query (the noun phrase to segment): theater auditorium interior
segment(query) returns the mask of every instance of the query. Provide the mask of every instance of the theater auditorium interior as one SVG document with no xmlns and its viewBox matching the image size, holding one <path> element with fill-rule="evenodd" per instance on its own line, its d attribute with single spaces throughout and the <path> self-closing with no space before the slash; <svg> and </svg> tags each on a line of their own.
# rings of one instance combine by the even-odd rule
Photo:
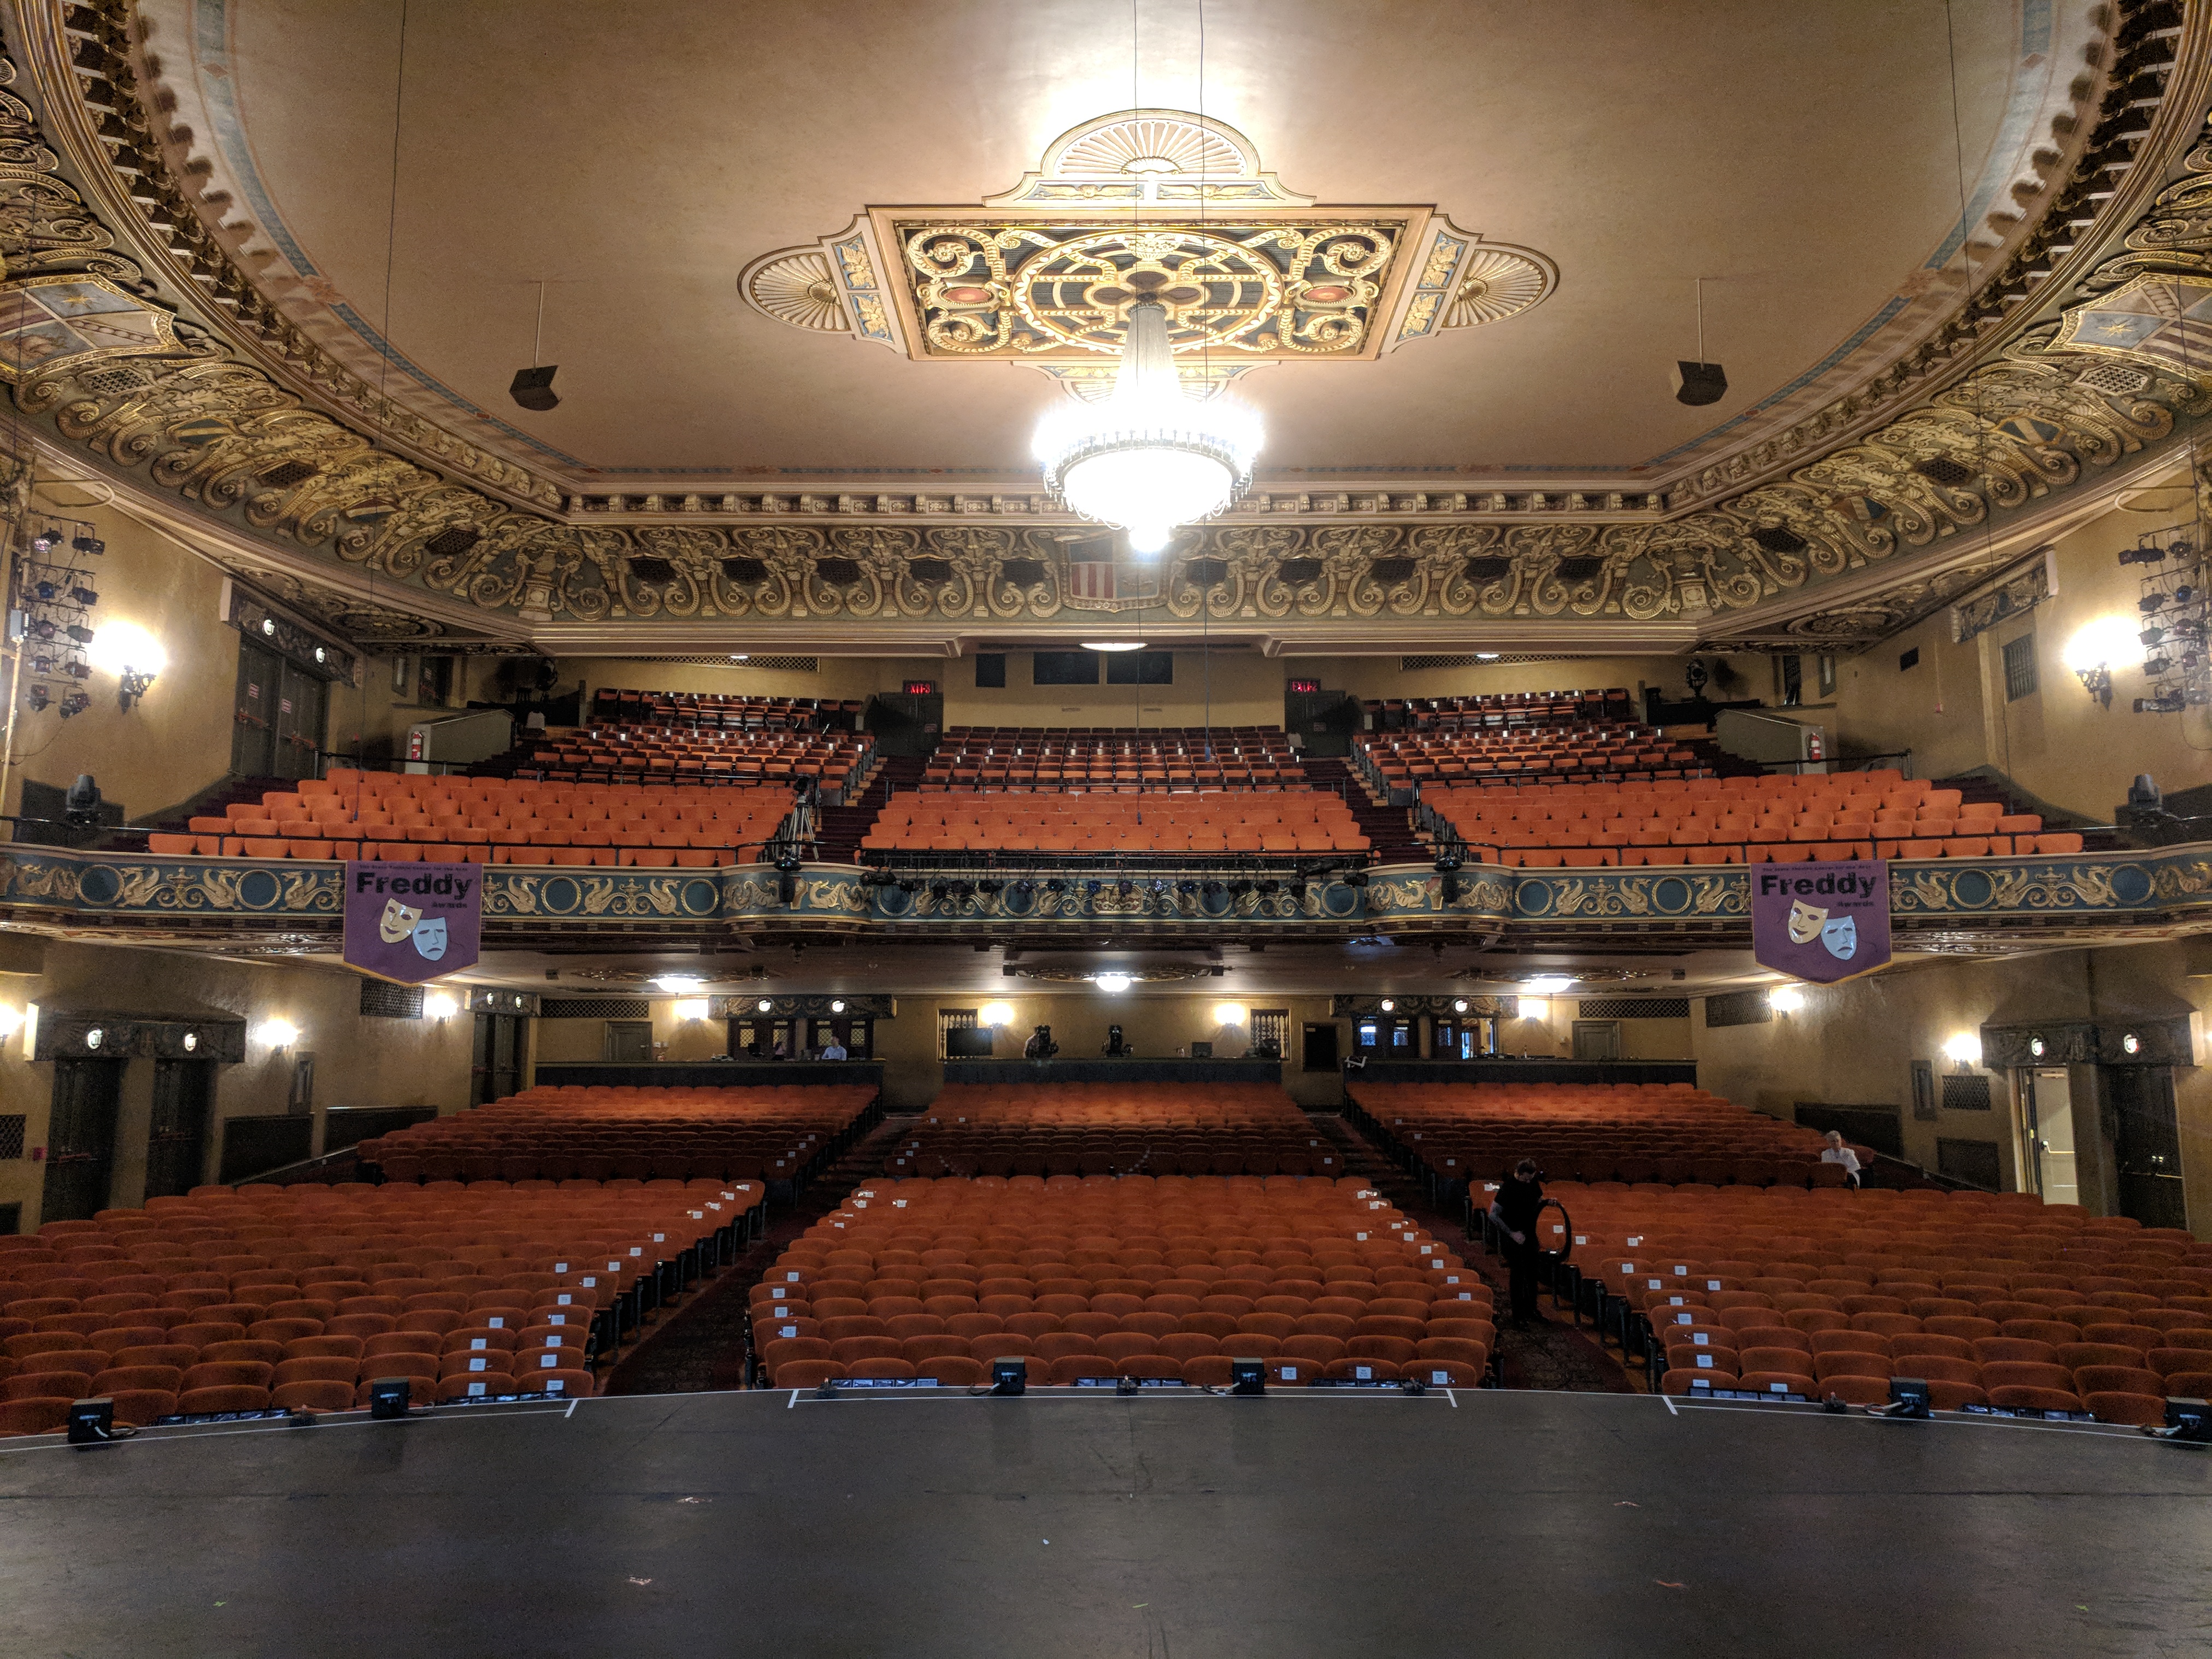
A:
<svg viewBox="0 0 2212 1659">
<path fill-rule="evenodd" d="M 0 0 L 0 1648 L 64 1655 L 794 1655 L 2162 1654 L 2202 1650 L 2212 1543 L 2212 11 L 2191 0 L 1595 0 L 1576 6 L 1291 0 Z"/>
</svg>

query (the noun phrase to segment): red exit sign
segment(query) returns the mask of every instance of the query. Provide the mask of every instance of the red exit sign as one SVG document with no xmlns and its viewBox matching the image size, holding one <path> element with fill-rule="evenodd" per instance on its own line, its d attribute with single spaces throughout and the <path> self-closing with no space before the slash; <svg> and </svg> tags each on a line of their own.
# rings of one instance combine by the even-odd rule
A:
<svg viewBox="0 0 2212 1659">
<path fill-rule="evenodd" d="M 933 680 L 908 680 L 903 683 L 903 694 L 912 696 L 923 696 L 934 695 L 938 690 L 937 683 Z"/>
<path fill-rule="evenodd" d="M 1318 680 L 1305 678 L 1292 678 L 1288 683 L 1288 690 L 1293 693 L 1318 693 L 1322 689 Z"/>
</svg>

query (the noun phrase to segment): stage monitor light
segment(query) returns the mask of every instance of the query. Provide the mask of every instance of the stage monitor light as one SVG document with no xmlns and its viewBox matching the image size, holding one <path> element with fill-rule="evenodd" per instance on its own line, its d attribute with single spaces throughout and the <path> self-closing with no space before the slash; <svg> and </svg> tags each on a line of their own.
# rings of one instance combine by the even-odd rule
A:
<svg viewBox="0 0 2212 1659">
<path fill-rule="evenodd" d="M 66 1419 L 67 1443 L 73 1445 L 89 1445 L 108 1443 L 113 1437 L 112 1399 L 107 1395 L 75 1401 L 69 1407 Z"/>
<path fill-rule="evenodd" d="M 2192 1444 L 2212 1443 L 2212 1406 L 2201 1399 L 2177 1396 L 2166 1399 L 2164 1429 L 2146 1429 L 2145 1432 L 2161 1438 Z"/>
<path fill-rule="evenodd" d="M 993 1360 L 990 1394 L 994 1396 L 1018 1396 L 1024 1394 L 1026 1386 L 1026 1361 L 1019 1358 L 1004 1358 Z"/>
<path fill-rule="evenodd" d="M 1880 1414 L 1896 1419 L 1927 1419 L 1930 1410 L 1930 1389 L 1926 1380 L 1905 1376 L 1892 1376 L 1889 1386 L 1889 1403 Z"/>
<path fill-rule="evenodd" d="M 411 1380 L 406 1377 L 374 1379 L 368 1383 L 370 1418 L 374 1420 L 388 1420 L 404 1418 L 408 1415 Z"/>
<path fill-rule="evenodd" d="M 1261 1396 L 1265 1395 L 1265 1364 L 1261 1359 L 1232 1359 L 1231 1363 L 1231 1395 L 1239 1396 Z"/>
</svg>

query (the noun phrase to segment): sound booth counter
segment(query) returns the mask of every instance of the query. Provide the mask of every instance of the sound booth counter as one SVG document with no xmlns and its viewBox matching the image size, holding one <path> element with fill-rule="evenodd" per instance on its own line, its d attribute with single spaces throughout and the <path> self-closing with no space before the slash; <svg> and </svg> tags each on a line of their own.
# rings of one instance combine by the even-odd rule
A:
<svg viewBox="0 0 2212 1659">
<path fill-rule="evenodd" d="M 1194 1059 L 1173 1057 L 1062 1056 L 1047 1061 L 1018 1059 L 949 1059 L 943 1064 L 945 1084 L 1150 1083 L 1166 1082 L 1192 1084 L 1280 1083 L 1284 1067 L 1280 1060 Z"/>
<path fill-rule="evenodd" d="M 808 1086 L 866 1085 L 881 1090 L 885 1064 L 880 1060 L 835 1061 L 794 1060 L 781 1061 L 726 1060 L 691 1061 L 572 1061 L 538 1065 L 534 1082 L 539 1087 L 589 1085 L 661 1088 Z"/>
</svg>

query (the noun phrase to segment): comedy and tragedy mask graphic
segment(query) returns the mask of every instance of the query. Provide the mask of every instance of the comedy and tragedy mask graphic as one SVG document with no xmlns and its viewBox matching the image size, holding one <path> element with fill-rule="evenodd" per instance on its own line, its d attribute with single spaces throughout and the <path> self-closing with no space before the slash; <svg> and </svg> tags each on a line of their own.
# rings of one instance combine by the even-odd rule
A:
<svg viewBox="0 0 2212 1659">
<path fill-rule="evenodd" d="M 412 930 L 414 946 L 419 954 L 428 960 L 437 961 L 446 953 L 448 943 L 448 921 L 441 916 L 424 919 L 416 922 Z"/>
<path fill-rule="evenodd" d="M 1821 942 L 1829 953 L 1839 960 L 1849 960 L 1855 955 L 1857 943 L 1855 917 L 1844 916 L 1825 923 L 1820 931 Z"/>
<path fill-rule="evenodd" d="M 422 913 L 420 909 L 405 906 L 395 898 L 388 900 L 379 922 L 379 932 L 381 940 L 387 945 L 396 945 L 409 938 L 422 918 Z"/>
<path fill-rule="evenodd" d="M 1800 900 L 1793 902 L 1788 917 L 1787 932 L 1790 941 L 1798 945 L 1808 945 L 1820 936 L 1828 915 L 1826 908 L 1813 907 Z"/>
</svg>

